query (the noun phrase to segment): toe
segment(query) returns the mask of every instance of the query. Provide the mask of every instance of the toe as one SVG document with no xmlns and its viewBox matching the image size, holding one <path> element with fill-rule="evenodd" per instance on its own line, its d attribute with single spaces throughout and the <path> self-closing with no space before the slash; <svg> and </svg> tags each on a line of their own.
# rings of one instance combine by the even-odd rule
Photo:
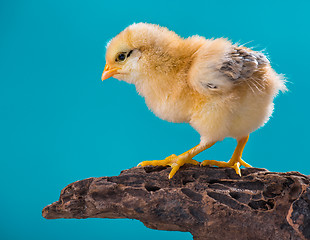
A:
<svg viewBox="0 0 310 240">
<path fill-rule="evenodd" d="M 169 179 L 171 179 L 179 169 L 180 167 L 180 165 L 179 165 L 175 163 L 176 164 L 174 164 L 170 167 L 172 167 L 172 171 L 171 169 L 169 176 Z"/>
<path fill-rule="evenodd" d="M 151 161 L 144 161 L 139 163 L 138 166 L 165 166 L 167 165 L 165 161 L 164 163 L 164 160 L 153 160 Z"/>
<path fill-rule="evenodd" d="M 142 161 L 144 162 L 140 162 L 137 166 L 146 166 L 150 164 L 146 163 L 149 161 Z"/>
<path fill-rule="evenodd" d="M 244 161 L 245 160 L 240 159 L 239 161 L 242 166 L 247 167 L 252 167 L 252 166 Z"/>
<path fill-rule="evenodd" d="M 203 166 L 215 164 L 217 162 L 214 160 L 205 160 L 203 161 L 202 161 L 200 165 Z"/>
<path fill-rule="evenodd" d="M 186 163 L 189 163 L 195 165 L 200 165 L 200 162 L 197 161 L 193 159 L 190 160 Z"/>
<path fill-rule="evenodd" d="M 237 173 L 241 178 L 240 164 L 238 161 L 237 163 L 236 163 L 231 167 L 236 171 L 236 175 Z"/>
</svg>

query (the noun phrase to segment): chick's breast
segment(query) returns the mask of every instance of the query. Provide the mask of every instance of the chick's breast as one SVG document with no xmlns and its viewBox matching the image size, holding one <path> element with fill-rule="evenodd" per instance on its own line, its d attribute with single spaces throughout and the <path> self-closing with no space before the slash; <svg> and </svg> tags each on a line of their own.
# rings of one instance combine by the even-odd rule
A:
<svg viewBox="0 0 310 240">
<path fill-rule="evenodd" d="M 136 88 L 140 95 L 144 96 L 147 106 L 160 118 L 172 122 L 189 122 L 190 119 L 194 101 L 193 100 L 195 95 L 197 95 L 190 85 L 187 83 L 188 71 L 191 65 L 191 56 L 194 51 L 191 47 L 186 48 L 180 39 L 172 42 L 174 43 L 169 45 L 169 52 L 167 49 L 154 51 L 154 49 L 150 49 L 149 51 L 144 51 L 143 55 L 139 61 L 141 72 L 137 82 L 136 80 Z"/>
</svg>

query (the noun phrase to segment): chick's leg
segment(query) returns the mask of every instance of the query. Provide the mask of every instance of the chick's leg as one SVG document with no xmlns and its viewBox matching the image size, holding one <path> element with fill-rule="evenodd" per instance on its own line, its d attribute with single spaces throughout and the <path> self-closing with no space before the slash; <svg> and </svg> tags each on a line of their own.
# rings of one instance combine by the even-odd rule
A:
<svg viewBox="0 0 310 240">
<path fill-rule="evenodd" d="M 240 167 L 240 166 L 251 167 L 251 166 L 241 159 L 242 155 L 242 153 L 247 142 L 249 137 L 249 135 L 247 136 L 242 138 L 238 140 L 238 143 L 236 148 L 231 158 L 228 162 L 217 161 L 213 160 L 206 160 L 201 163 L 202 166 L 211 165 L 217 166 L 220 167 L 229 167 L 235 169 L 236 173 L 241 176 Z"/>
<path fill-rule="evenodd" d="M 209 144 L 203 143 L 198 144 L 198 145 L 191 149 L 178 156 L 174 154 L 162 160 L 144 161 L 138 164 L 138 166 L 145 166 L 149 165 L 156 166 L 169 166 L 173 167 L 169 175 L 169 179 L 171 179 L 179 169 L 182 166 L 187 163 L 189 163 L 195 165 L 199 165 L 199 162 L 196 162 L 198 161 L 191 159 L 195 156 L 201 152 L 209 148 L 215 144 L 215 142 Z"/>
</svg>

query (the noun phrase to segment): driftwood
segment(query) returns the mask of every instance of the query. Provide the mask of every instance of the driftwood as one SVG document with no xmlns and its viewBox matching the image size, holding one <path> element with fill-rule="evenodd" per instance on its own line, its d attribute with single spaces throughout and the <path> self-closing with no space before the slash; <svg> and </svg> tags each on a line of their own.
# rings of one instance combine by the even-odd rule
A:
<svg viewBox="0 0 310 240">
<path fill-rule="evenodd" d="M 242 169 L 242 177 L 237 176 L 233 169 L 186 165 L 169 181 L 168 176 L 170 168 L 162 167 L 137 167 L 122 171 L 120 176 L 91 178 L 75 182 L 62 189 L 59 201 L 47 206 L 43 210 L 43 216 L 48 219 L 65 218 L 127 218 L 140 220 L 145 226 L 153 229 L 190 232 L 195 240 L 252 240 L 263 240 L 310 239 L 310 178 L 297 172 L 278 173 L 256 168 Z"/>
</svg>

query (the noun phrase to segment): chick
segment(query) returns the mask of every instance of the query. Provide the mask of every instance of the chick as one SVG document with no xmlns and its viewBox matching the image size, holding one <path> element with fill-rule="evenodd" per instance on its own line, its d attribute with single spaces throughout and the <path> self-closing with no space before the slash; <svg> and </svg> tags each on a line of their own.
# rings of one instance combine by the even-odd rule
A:
<svg viewBox="0 0 310 240">
<path fill-rule="evenodd" d="M 257 52 L 245 47 L 233 44 L 228 40 L 223 38 L 215 39 L 208 39 L 198 36 L 194 36 L 184 39 L 166 28 L 151 24 L 139 23 L 129 26 L 110 41 L 107 46 L 106 57 L 106 64 L 102 77 L 102 81 L 111 77 L 134 84 L 139 94 L 144 97 L 147 105 L 158 117 L 171 122 L 187 122 L 202 136 L 198 145 L 178 156 L 174 154 L 162 160 L 146 161 L 140 162 L 140 166 L 152 165 L 169 166 L 173 167 L 168 178 L 172 178 L 182 165 L 188 163 L 196 165 L 200 164 L 193 157 L 227 137 L 235 138 L 237 142 L 236 148 L 230 160 L 226 162 L 211 160 L 205 160 L 201 164 L 233 168 L 240 176 L 240 166 L 252 167 L 241 159 L 243 150 L 249 138 L 249 134 L 265 124 L 269 119 L 274 109 L 273 100 L 279 90 L 286 91 L 284 80 L 272 69 L 268 60 L 261 52 Z"/>
</svg>

